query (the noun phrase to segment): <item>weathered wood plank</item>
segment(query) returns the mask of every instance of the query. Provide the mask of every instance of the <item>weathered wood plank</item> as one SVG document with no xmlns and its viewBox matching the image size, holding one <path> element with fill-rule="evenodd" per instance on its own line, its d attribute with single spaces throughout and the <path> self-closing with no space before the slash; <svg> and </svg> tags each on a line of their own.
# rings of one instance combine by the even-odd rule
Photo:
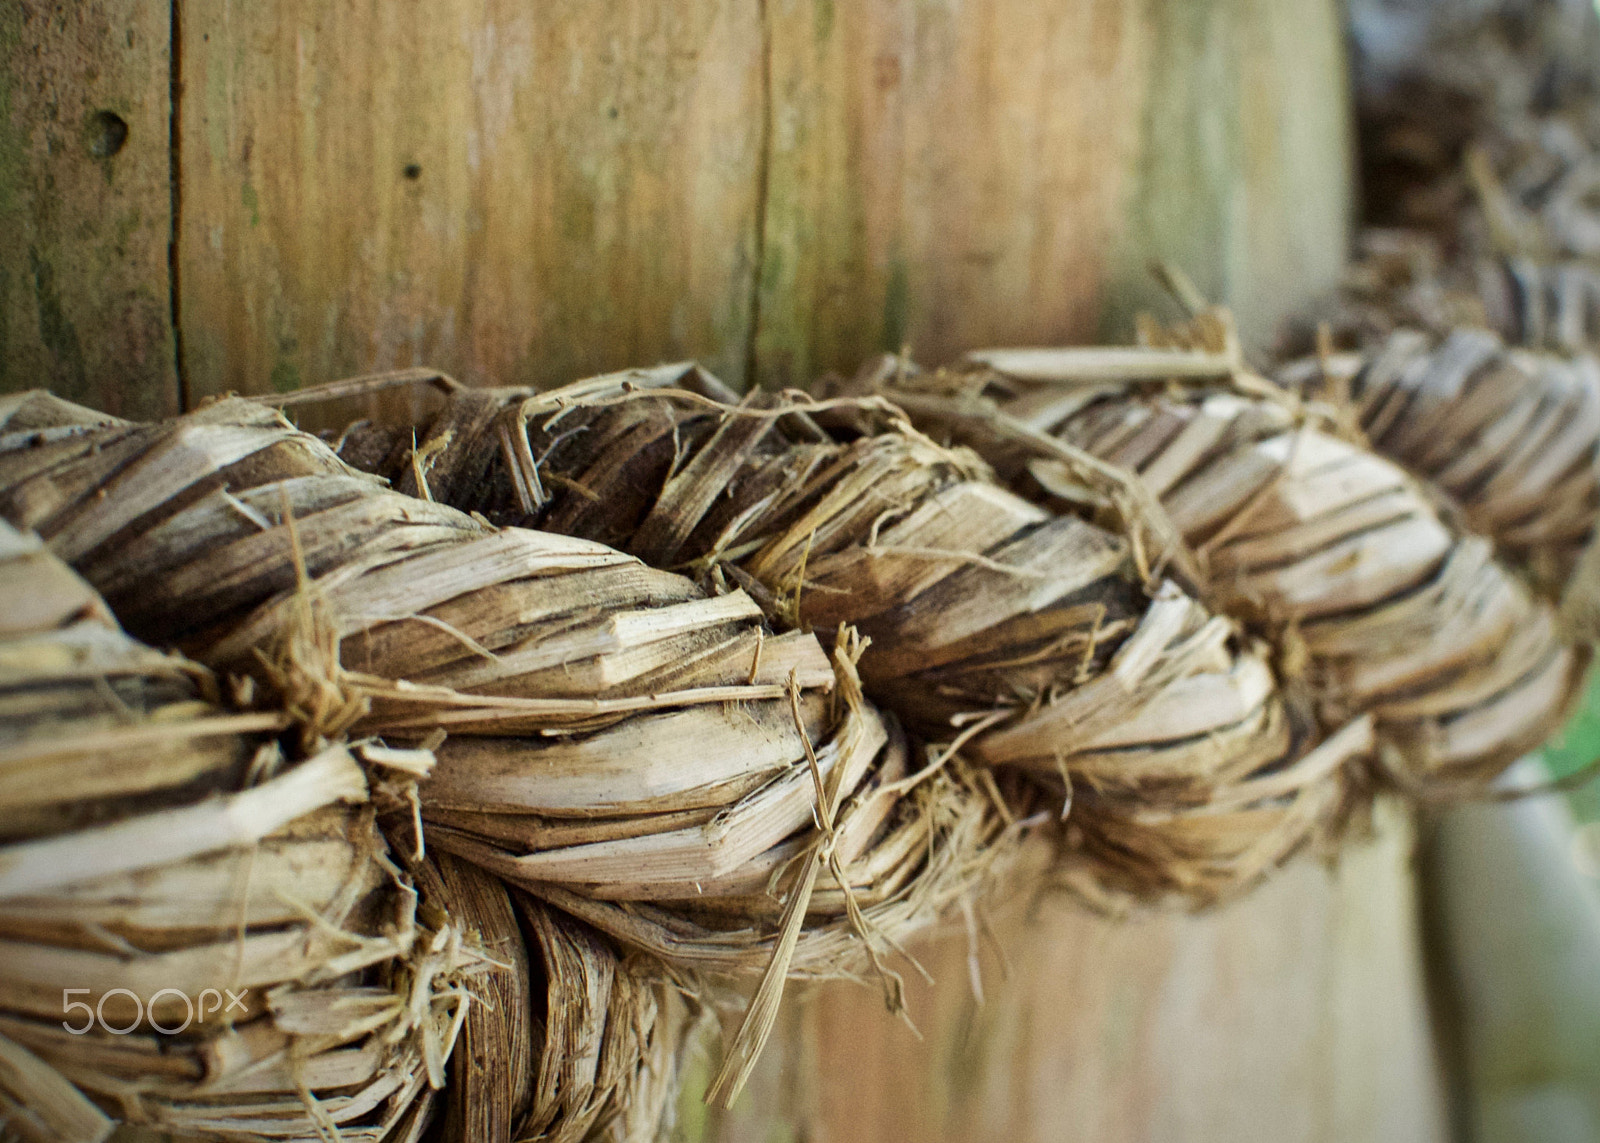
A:
<svg viewBox="0 0 1600 1143">
<path fill-rule="evenodd" d="M 180 307 L 191 398 L 231 388 L 250 390 L 425 360 L 472 378 L 548 382 L 620 364 L 697 354 L 737 383 L 753 359 L 767 382 L 792 383 L 902 341 L 934 361 L 976 342 L 1082 339 L 1099 323 L 1121 336 L 1132 311 L 1156 300 L 1143 265 L 1150 256 L 1172 257 L 1261 332 L 1286 304 L 1329 279 L 1344 247 L 1347 145 L 1340 42 L 1329 0 L 1216 0 L 1178 6 L 1131 0 L 999 5 L 839 4 L 834 0 L 616 0 L 524 6 L 505 0 L 424 0 L 336 5 L 300 0 L 283 6 L 197 5 L 182 14 Z M 103 4 L 8 6 L 6 104 L 0 166 L 5 386 L 37 383 L 131 412 L 172 407 L 165 249 L 168 216 L 165 53 L 168 5 L 140 0 L 112 20 Z M 118 156 L 95 157 L 88 117 L 103 109 L 122 116 L 131 130 Z"/>
<path fill-rule="evenodd" d="M 174 363 L 168 278 L 168 245 L 171 231 L 169 167 L 169 4 L 164 0 L 11 0 L 0 5 L 0 392 L 44 386 L 70 399 L 127 416 L 152 417 L 176 412 L 179 402 Z"/>
<path fill-rule="evenodd" d="M 367 0 L 349 4 L 296 0 L 272 5 L 210 4 L 186 8 L 183 24 L 181 311 L 186 369 L 195 396 L 230 389 L 260 391 L 376 369 L 428 362 L 474 381 L 554 383 L 585 373 L 670 357 L 699 356 L 737 382 L 746 356 L 753 277 L 761 87 L 759 13 L 751 0 L 568 0 L 531 4 L 508 0 Z"/>
<path fill-rule="evenodd" d="M 547 382 L 630 362 L 698 354 L 736 383 L 753 363 L 764 383 L 792 385 L 902 342 L 935 361 L 977 342 L 1082 340 L 1105 320 L 1121 334 L 1132 311 L 1155 300 L 1144 263 L 1157 254 L 1185 264 L 1210 293 L 1235 303 L 1253 333 L 1333 275 L 1343 252 L 1347 161 L 1340 44 L 1330 0 L 1214 0 L 1188 7 L 1127 0 L 983 5 L 837 4 L 835 0 L 679 0 L 663 8 L 623 0 L 522 9 L 503 0 L 423 0 L 338 7 L 302 0 L 284 7 L 205 6 L 184 24 L 182 323 L 195 393 L 268 387 L 426 360 L 475 379 Z"/>
<path fill-rule="evenodd" d="M 1091 333 L 1099 317 L 1101 281 L 1138 136 L 1149 32 L 1142 3 L 1114 0 L 1056 3 L 1010 0 L 990 4 L 840 3 L 835 0 L 768 0 L 773 100 L 758 344 L 761 380 L 773 385 L 804 384 L 821 369 L 851 369 L 867 354 L 908 344 L 921 360 L 942 361 L 975 344 L 1057 342 Z"/>
<path fill-rule="evenodd" d="M 1409 822 L 1394 814 L 1383 819 L 1377 841 L 1349 852 L 1335 872 L 1303 859 L 1243 901 L 1199 917 L 1097 918 L 1057 901 L 1043 903 L 1029 918 L 1013 907 L 997 920 L 996 931 L 1010 964 L 1005 978 L 984 950 L 986 1002 L 978 1005 L 967 984 L 967 940 L 959 932 L 915 950 L 938 981 L 932 989 L 908 974 L 911 1013 L 923 1039 L 887 1014 L 871 988 L 829 986 L 805 992 L 777 1031 L 750 1087 L 731 1113 L 717 1113 L 697 1102 L 704 1080 L 692 1079 L 681 1102 L 681 1134 L 691 1140 L 806 1140 L 816 1143 L 885 1139 L 924 1143 L 1082 1139 L 1105 1143 L 1180 1139 L 1190 1143 L 1267 1139 L 1280 1143 L 1378 1143 L 1389 1140 L 1442 1141 L 1446 1136 L 1441 1087 L 1430 1038 L 1422 977 Z"/>
<path fill-rule="evenodd" d="M 1101 335 L 1125 341 L 1139 309 L 1174 313 L 1147 269 L 1151 259 L 1167 259 L 1186 271 L 1208 297 L 1233 306 L 1246 339 L 1262 342 L 1290 308 L 1334 284 L 1346 258 L 1352 209 L 1352 130 L 1340 9 L 1328 0 L 1197 0 L 1150 5 L 1152 45 L 1138 144 L 1105 288 Z"/>
</svg>

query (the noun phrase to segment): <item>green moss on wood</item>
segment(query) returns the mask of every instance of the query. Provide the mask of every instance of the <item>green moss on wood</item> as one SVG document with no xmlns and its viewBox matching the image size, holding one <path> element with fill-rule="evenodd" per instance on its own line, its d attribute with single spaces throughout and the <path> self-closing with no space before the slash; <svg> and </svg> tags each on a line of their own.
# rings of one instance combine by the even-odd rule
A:
<svg viewBox="0 0 1600 1143">
<path fill-rule="evenodd" d="M 302 387 L 301 375 L 297 366 L 291 361 L 284 359 L 278 361 L 273 368 L 270 375 L 270 383 L 274 391 L 281 392 L 290 392 Z"/>
<path fill-rule="evenodd" d="M 815 39 L 819 45 L 825 43 L 830 37 L 834 27 L 836 16 L 835 0 L 815 0 L 813 12 Z"/>
<path fill-rule="evenodd" d="M 898 352 L 903 346 L 907 335 L 910 288 L 909 273 L 905 258 L 897 254 L 891 259 L 889 276 L 885 287 L 881 339 L 881 347 L 887 351 Z"/>
<path fill-rule="evenodd" d="M 82 346 L 75 326 L 66 316 L 56 284 L 54 267 L 39 255 L 37 248 L 29 247 L 29 258 L 38 315 L 38 333 L 41 341 L 52 357 L 50 383 L 56 392 L 73 400 L 85 400 L 88 396 L 87 374 Z"/>
</svg>

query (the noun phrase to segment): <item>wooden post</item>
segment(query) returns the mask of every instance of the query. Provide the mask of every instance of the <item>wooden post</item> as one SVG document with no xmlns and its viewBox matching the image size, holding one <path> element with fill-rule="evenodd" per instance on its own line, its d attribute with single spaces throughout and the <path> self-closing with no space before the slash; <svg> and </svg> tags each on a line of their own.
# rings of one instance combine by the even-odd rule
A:
<svg viewBox="0 0 1600 1143">
<path fill-rule="evenodd" d="M 1591 870 L 1581 869 L 1571 814 L 1562 798 L 1547 796 L 1515 803 L 1460 806 L 1440 813 L 1429 825 L 1424 853 L 1428 888 L 1427 915 L 1447 1004 L 1441 1024 L 1448 1031 L 1465 1136 L 1481 1143 L 1595 1138 L 1600 1130 L 1600 983 L 1595 972 L 1595 948 L 1600 945 L 1600 893 Z M 1518 784 L 1531 786 L 1550 778 L 1544 768 L 1524 762 L 1515 771 Z"/>
<path fill-rule="evenodd" d="M 1412 868 L 1413 833 L 1406 815 L 1386 804 L 1373 839 L 1350 850 L 1333 870 L 1309 859 L 1298 861 L 1250 897 L 1197 918 L 1165 915 L 1118 919 L 1093 916 L 1061 899 L 1003 911 L 993 928 L 1010 968 L 1003 973 L 987 938 L 977 941 L 986 1001 L 978 1004 L 969 982 L 970 936 L 957 930 L 913 950 L 937 981 L 931 988 L 907 972 L 914 1032 L 887 1014 L 871 986 L 827 985 L 803 993 L 791 1007 L 748 1092 L 728 1114 L 700 1106 L 693 1078 L 680 1103 L 679 1139 L 700 1141 L 805 1140 L 815 1143 L 886 1139 L 923 1143 L 1048 1140 L 1323 1143 L 1400 1140 L 1423 1143 L 1447 1139 L 1444 1101 L 1428 1020 Z"/>
<path fill-rule="evenodd" d="M 353 373 L 427 362 L 473 382 L 555 384 L 596 370 L 696 356 L 733 384 L 792 385 L 902 345 L 932 363 L 978 344 L 1126 336 L 1134 310 L 1160 301 L 1145 266 L 1152 256 L 1176 260 L 1209 294 L 1237 305 L 1247 334 L 1261 335 L 1294 300 L 1331 283 L 1343 259 L 1349 187 L 1343 56 L 1334 0 L 996 0 L 989 4 L 816 0 L 285 0 L 275 4 L 25 3 L 0 15 L 6 93 L 0 112 L 0 387 L 45 384 L 123 411 L 156 413 L 215 393 L 269 391 Z M 120 116 L 128 131 L 115 155 L 94 131 L 101 110 Z"/>
</svg>

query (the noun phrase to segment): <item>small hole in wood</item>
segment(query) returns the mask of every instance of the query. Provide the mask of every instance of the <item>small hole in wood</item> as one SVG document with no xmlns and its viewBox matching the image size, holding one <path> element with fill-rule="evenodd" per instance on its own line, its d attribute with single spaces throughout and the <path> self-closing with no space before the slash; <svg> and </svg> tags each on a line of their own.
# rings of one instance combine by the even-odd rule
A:
<svg viewBox="0 0 1600 1143">
<path fill-rule="evenodd" d="M 120 152 L 126 144 L 129 132 L 127 122 L 113 111 L 101 110 L 91 115 L 88 127 L 89 150 L 97 157 L 110 157 Z"/>
<path fill-rule="evenodd" d="M 421 177 L 422 169 L 420 165 L 416 163 L 409 163 L 404 166 L 402 173 L 406 179 L 415 181 Z"/>
</svg>

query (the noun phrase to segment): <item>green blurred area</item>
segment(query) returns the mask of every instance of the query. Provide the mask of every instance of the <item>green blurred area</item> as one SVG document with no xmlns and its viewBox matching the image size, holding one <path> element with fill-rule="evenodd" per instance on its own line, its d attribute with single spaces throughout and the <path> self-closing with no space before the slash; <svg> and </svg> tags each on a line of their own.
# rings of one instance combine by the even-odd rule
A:
<svg viewBox="0 0 1600 1143">
<path fill-rule="evenodd" d="M 1541 750 L 1542 756 L 1554 777 L 1563 777 L 1580 769 L 1600 755 L 1600 671 L 1591 672 L 1583 700 L 1575 714 L 1561 733 Z M 1582 822 L 1600 821 L 1600 781 L 1591 781 L 1568 796 L 1574 815 Z"/>
</svg>

